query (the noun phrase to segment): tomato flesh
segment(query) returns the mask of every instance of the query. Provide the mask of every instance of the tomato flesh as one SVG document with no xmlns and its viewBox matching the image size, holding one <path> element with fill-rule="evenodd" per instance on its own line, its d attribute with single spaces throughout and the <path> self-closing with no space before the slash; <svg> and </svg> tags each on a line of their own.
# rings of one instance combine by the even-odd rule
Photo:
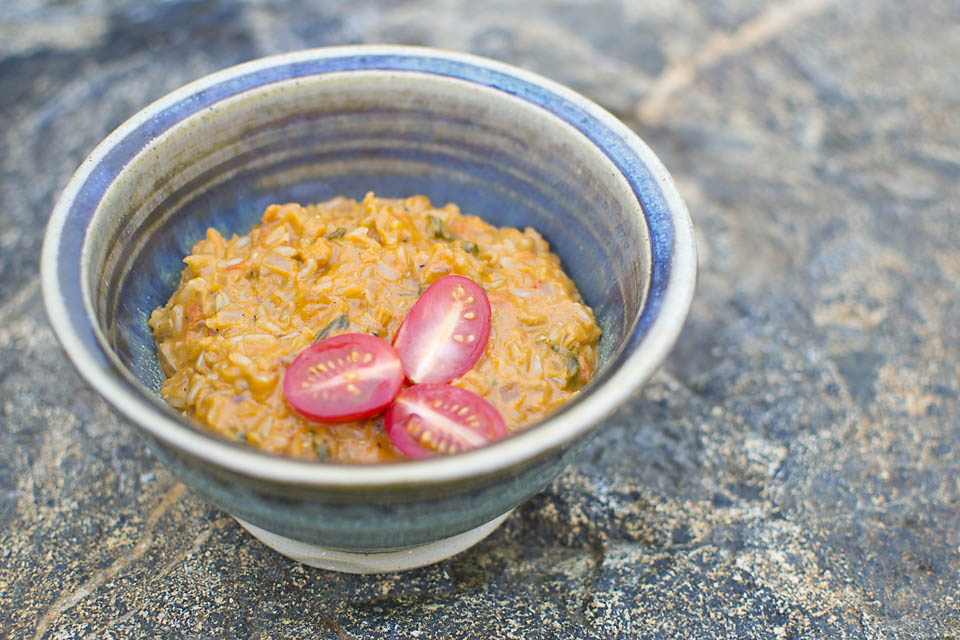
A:
<svg viewBox="0 0 960 640">
<path fill-rule="evenodd" d="M 322 422 L 335 423 L 349 422 L 369 417 L 384 410 L 396 396 L 403 382 L 403 373 L 400 361 L 391 345 L 384 340 L 370 335 L 353 333 L 340 335 L 319 341 L 303 351 L 288 368 L 283 378 L 283 393 L 289 405 L 303 415 Z"/>
<path fill-rule="evenodd" d="M 481 357 L 489 339 L 491 322 L 491 308 L 485 292 L 476 282 L 464 276 L 450 275 L 439 279 L 426 289 L 407 314 L 394 339 L 394 346 L 402 363 L 404 373 L 409 380 L 416 383 L 448 382 L 468 371 Z"/>
<path fill-rule="evenodd" d="M 467 390 L 447 384 L 425 383 L 411 386 L 401 391 L 385 415 L 385 425 L 388 436 L 399 451 L 411 458 L 418 459 L 467 451 L 507 437 L 506 425 L 496 408 L 479 396 Z"/>
</svg>

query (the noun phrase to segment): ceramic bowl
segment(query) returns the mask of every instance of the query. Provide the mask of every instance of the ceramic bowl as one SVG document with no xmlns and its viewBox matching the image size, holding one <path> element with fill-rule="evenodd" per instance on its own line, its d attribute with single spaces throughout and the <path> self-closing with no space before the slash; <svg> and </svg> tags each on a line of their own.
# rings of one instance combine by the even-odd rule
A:
<svg viewBox="0 0 960 640">
<path fill-rule="evenodd" d="M 689 308 L 695 284 L 696 258 L 690 218 L 670 176 L 648 147 L 624 125 L 591 101 L 542 77 L 486 59 L 428 49 L 382 46 L 316 49 L 257 60 L 207 76 L 160 99 L 120 126 L 84 161 L 61 195 L 48 225 L 42 256 L 43 295 L 50 321 L 70 360 L 89 384 L 144 437 L 154 454 L 199 495 L 232 515 L 266 543 L 304 562 L 349 571 L 395 570 L 431 562 L 475 543 L 516 506 L 546 486 L 573 458 L 600 422 L 652 374 L 675 342 Z M 341 194 L 360 199 L 368 189 L 388 198 L 424 193 L 435 203 L 453 202 L 497 225 L 533 226 L 545 236 L 595 313 L 603 332 L 598 373 L 576 399 L 531 429 L 485 448 L 447 458 L 369 466 L 302 462 L 269 455 L 213 434 L 168 408 L 157 393 L 163 379 L 147 320 L 152 309 L 165 302 L 178 282 L 183 258 L 210 225 L 226 234 L 247 232 L 270 202 L 316 202 Z"/>
</svg>

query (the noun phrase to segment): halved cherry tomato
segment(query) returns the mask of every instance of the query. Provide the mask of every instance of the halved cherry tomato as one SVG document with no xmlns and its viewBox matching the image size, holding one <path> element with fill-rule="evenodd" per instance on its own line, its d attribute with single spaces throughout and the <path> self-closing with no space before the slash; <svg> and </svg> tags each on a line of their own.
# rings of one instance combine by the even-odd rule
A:
<svg viewBox="0 0 960 640">
<path fill-rule="evenodd" d="M 440 454 L 452 454 L 476 448 L 506 437 L 507 430 L 503 420 L 496 408 L 479 396 L 467 390 L 447 384 L 427 383 L 414 385 L 401 391 L 387 411 L 385 418 L 386 432 L 395 446 L 408 457 L 416 459 L 430 457 Z"/>
<path fill-rule="evenodd" d="M 394 346 L 402 362 L 405 375 L 414 383 L 448 382 L 468 371 L 481 356 L 489 339 L 491 322 L 491 307 L 483 290 L 475 281 L 463 276 L 451 275 L 438 279 L 423 293 L 407 314 L 394 339 Z"/>
<path fill-rule="evenodd" d="M 317 342 L 302 352 L 287 369 L 283 382 L 283 393 L 288 403 L 299 413 L 319 421 L 334 423 L 348 422 L 372 416 L 383 410 L 396 396 L 403 381 L 402 367 L 394 349 L 384 340 L 370 335 L 353 333 L 340 335 Z"/>
</svg>

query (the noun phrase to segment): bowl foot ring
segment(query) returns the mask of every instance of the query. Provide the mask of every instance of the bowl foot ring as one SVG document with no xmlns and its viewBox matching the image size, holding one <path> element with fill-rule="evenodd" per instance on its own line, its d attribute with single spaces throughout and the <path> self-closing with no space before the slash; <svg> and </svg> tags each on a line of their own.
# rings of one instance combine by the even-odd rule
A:
<svg viewBox="0 0 960 640">
<path fill-rule="evenodd" d="M 387 573 L 407 570 L 432 564 L 457 554 L 480 542 L 498 527 L 511 514 L 511 510 L 475 528 L 454 536 L 410 548 L 381 552 L 354 552 L 332 549 L 291 539 L 268 531 L 234 516 L 237 521 L 252 535 L 263 543 L 281 554 L 306 565 L 337 572 L 361 574 Z"/>
</svg>

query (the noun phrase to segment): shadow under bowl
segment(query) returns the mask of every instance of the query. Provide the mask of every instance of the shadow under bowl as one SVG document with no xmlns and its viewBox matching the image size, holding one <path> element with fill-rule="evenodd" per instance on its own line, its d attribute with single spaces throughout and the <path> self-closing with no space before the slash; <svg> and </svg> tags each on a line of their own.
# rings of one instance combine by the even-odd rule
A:
<svg viewBox="0 0 960 640">
<path fill-rule="evenodd" d="M 350 552 L 387 552 L 456 536 L 494 520 L 544 487 L 566 466 L 597 424 L 655 371 L 677 338 L 693 294 L 696 263 L 690 219 L 669 175 L 649 149 L 624 125 L 585 98 L 535 75 L 480 58 L 425 49 L 398 47 L 350 47 L 306 51 L 258 60 L 200 79 L 147 107 L 111 134 L 80 167 L 60 198 L 49 224 L 43 251 L 43 287 L 50 323 L 78 371 L 145 438 L 154 454 L 208 501 L 255 527 L 295 541 Z M 158 395 L 163 379 L 148 321 L 151 310 L 165 303 L 179 281 L 183 258 L 211 226 L 225 235 L 247 233 L 271 202 L 317 202 L 338 195 L 360 198 L 370 190 L 385 198 L 424 194 L 437 205 L 451 201 L 494 224 L 536 228 L 549 242 L 595 313 L 602 330 L 599 372 L 576 399 L 535 427 L 488 447 L 448 458 L 372 466 L 301 462 L 269 455 L 223 439 L 170 409 Z"/>
</svg>

